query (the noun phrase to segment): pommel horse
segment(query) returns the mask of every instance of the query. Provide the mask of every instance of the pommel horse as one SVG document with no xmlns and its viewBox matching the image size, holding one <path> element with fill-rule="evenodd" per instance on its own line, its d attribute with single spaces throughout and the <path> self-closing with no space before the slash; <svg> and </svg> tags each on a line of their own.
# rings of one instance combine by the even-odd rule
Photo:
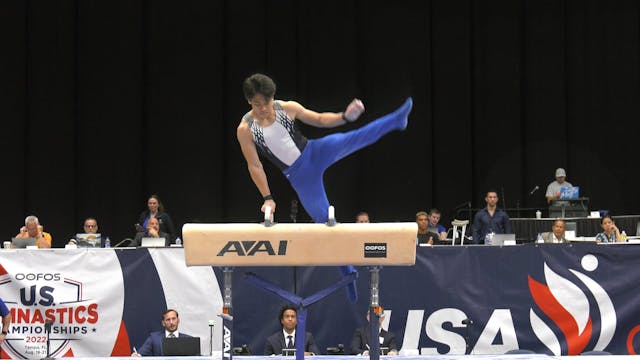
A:
<svg viewBox="0 0 640 360">
<path fill-rule="evenodd" d="M 182 228 L 186 266 L 218 266 L 223 268 L 224 280 L 223 307 L 221 316 L 223 320 L 223 344 L 222 359 L 231 360 L 233 354 L 232 325 L 232 277 L 233 267 L 252 266 L 326 266 L 343 265 L 368 266 L 370 271 L 370 312 L 371 339 L 378 339 L 378 319 L 380 315 L 379 296 L 379 270 L 383 265 L 394 266 L 415 266 L 417 226 L 415 222 L 407 223 L 397 223 L 337 224 L 333 221 L 326 224 L 314 224 L 286 223 L 270 224 L 266 215 L 264 224 L 235 223 L 229 224 L 204 224 L 188 223 Z M 296 360 L 304 360 L 304 321 L 300 321 L 298 326 L 303 325 L 296 332 Z M 380 356 L 378 341 L 371 341 L 370 359 L 378 360 Z"/>
</svg>

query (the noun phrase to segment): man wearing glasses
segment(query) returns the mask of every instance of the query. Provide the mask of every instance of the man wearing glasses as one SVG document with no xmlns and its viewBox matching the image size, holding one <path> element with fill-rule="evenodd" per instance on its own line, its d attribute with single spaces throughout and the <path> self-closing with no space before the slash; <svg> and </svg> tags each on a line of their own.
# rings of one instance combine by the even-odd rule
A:
<svg viewBox="0 0 640 360">
<path fill-rule="evenodd" d="M 98 237 L 99 232 L 97 220 L 94 218 L 90 217 L 85 219 L 83 227 L 84 233 L 85 234 L 96 234 L 96 237 L 93 237 L 94 239 Z M 68 243 L 69 244 L 73 244 L 78 245 L 79 239 L 77 239 L 78 234 L 76 234 L 76 237 L 71 238 Z M 91 239 L 91 236 L 87 237 Z"/>
</svg>

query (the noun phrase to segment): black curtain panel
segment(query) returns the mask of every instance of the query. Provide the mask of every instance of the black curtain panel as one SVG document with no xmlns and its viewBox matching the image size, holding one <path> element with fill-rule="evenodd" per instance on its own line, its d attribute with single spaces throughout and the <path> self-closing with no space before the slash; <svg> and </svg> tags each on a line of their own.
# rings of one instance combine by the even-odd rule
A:
<svg viewBox="0 0 640 360">
<path fill-rule="evenodd" d="M 158 194 L 179 229 L 185 222 L 259 222 L 261 198 L 250 179 L 235 136 L 238 121 L 249 108 L 241 92 L 242 79 L 256 71 L 271 75 L 278 84 L 277 99 L 293 99 L 317 111 L 342 111 L 353 97 L 362 99 L 367 110 L 358 122 L 332 130 L 302 127 L 309 139 L 358 127 L 398 107 L 410 95 L 415 100 L 407 131 L 389 134 L 375 144 L 340 161 L 325 173 L 326 189 L 339 221 L 351 222 L 359 211 L 368 211 L 373 221 L 414 221 L 415 212 L 437 206 L 447 226 L 460 208 L 482 208 L 486 189 L 497 189 L 502 207 L 530 209 L 545 208 L 544 191 L 558 166 L 567 169 L 567 180 L 580 187 L 592 210 L 608 210 L 615 215 L 639 213 L 640 191 L 635 182 L 640 173 L 636 160 L 640 105 L 640 4 L 631 0 L 453 0 L 368 2 L 360 0 L 284 1 L 135 0 L 8 0 L 0 2 L 0 35 L 4 53 L 0 56 L 1 182 L 0 233 L 7 239 L 16 234 L 26 215 L 36 214 L 59 247 L 81 229 L 84 217 L 97 217 L 101 232 L 112 236 L 112 242 L 134 235 L 134 225 L 150 194 Z M 290 206 L 295 194 L 277 168 L 264 163 L 278 207 L 276 221 L 290 221 Z M 311 221 L 301 208 L 297 221 Z M 537 184 L 541 190 L 529 194 Z"/>
</svg>

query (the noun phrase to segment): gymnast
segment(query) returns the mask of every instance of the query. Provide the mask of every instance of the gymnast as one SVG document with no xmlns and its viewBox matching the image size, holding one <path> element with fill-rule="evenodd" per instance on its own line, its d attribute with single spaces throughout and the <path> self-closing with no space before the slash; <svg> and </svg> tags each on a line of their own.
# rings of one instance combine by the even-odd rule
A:
<svg viewBox="0 0 640 360">
<path fill-rule="evenodd" d="M 275 213 L 276 204 L 269 187 L 266 175 L 258 155 L 258 151 L 282 171 L 296 192 L 303 207 L 316 223 L 327 223 L 329 203 L 323 184 L 323 175 L 326 169 L 334 163 L 356 151 L 377 141 L 384 135 L 394 130 L 404 130 L 407 126 L 409 113 L 412 107 L 412 99 L 408 98 L 403 105 L 392 113 L 377 119 L 358 129 L 342 133 L 337 133 L 316 139 L 308 139 L 303 136 L 294 120 L 299 120 L 308 125 L 323 128 L 332 128 L 356 121 L 364 111 L 364 105 L 360 100 L 354 99 L 343 112 L 315 112 L 294 101 L 274 100 L 276 85 L 272 79 L 262 74 L 254 74 L 243 81 L 243 92 L 251 110 L 244 115 L 237 129 L 237 137 L 252 180 L 263 197 L 262 213 L 268 205 Z M 350 300 L 354 302 L 358 299 L 354 283 L 347 288 Z M 339 268 L 344 275 L 357 271 L 353 266 L 343 266 Z"/>
</svg>

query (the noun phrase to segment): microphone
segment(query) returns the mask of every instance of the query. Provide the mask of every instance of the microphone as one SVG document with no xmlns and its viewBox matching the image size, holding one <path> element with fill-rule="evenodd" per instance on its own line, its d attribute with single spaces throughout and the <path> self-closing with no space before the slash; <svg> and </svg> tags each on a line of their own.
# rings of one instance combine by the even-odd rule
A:
<svg viewBox="0 0 640 360">
<path fill-rule="evenodd" d="M 228 314 L 221 313 L 219 314 L 218 315 L 218 316 L 225 320 L 229 321 L 233 321 L 234 317 L 233 316 Z"/>
<path fill-rule="evenodd" d="M 123 239 L 123 240 L 119 242 L 115 245 L 112 247 L 118 247 L 123 244 L 126 243 L 131 243 L 132 241 L 132 239 L 128 238 L 127 238 Z"/>
<path fill-rule="evenodd" d="M 466 201 L 460 204 L 455 206 L 452 210 L 455 211 L 459 209 L 465 208 L 467 207 L 471 207 L 471 201 Z"/>
<path fill-rule="evenodd" d="M 537 184 L 530 192 L 529 194 L 530 196 L 534 194 L 538 189 L 539 191 L 539 187 Z"/>
<path fill-rule="evenodd" d="M 469 318 L 467 318 L 462 320 L 462 324 L 465 325 L 465 334 L 464 338 L 466 346 L 465 347 L 465 355 L 471 353 L 471 347 L 469 339 L 469 326 L 473 324 L 473 321 Z"/>
<path fill-rule="evenodd" d="M 44 329 L 46 336 L 46 357 L 42 358 L 42 360 L 53 360 L 53 359 L 50 355 L 50 337 L 51 329 L 53 322 L 53 320 L 46 320 L 44 324 Z"/>
<path fill-rule="evenodd" d="M 298 201 L 295 199 L 294 198 L 291 202 L 290 209 L 290 217 L 293 223 L 294 223 L 298 222 L 296 221 L 298 212 Z"/>
</svg>

